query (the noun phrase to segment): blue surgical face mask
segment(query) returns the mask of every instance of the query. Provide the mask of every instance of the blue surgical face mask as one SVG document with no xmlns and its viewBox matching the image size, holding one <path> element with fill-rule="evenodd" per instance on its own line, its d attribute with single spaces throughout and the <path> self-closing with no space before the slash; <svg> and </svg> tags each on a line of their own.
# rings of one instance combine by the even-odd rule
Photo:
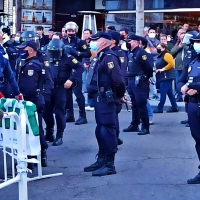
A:
<svg viewBox="0 0 200 200">
<path fill-rule="evenodd" d="M 15 42 L 19 42 L 20 37 L 16 37 L 14 38 Z"/>
<path fill-rule="evenodd" d="M 99 49 L 98 44 L 97 46 L 97 42 L 95 42 L 91 41 L 90 44 L 90 46 L 91 50 L 96 51 Z"/>
<path fill-rule="evenodd" d="M 29 50 L 21 50 L 19 54 L 20 54 L 21 59 L 25 59 L 29 56 L 28 51 Z"/>
<path fill-rule="evenodd" d="M 200 53 L 200 43 L 194 43 L 193 48 L 194 46 L 194 50 L 197 52 L 195 53 Z"/>
</svg>

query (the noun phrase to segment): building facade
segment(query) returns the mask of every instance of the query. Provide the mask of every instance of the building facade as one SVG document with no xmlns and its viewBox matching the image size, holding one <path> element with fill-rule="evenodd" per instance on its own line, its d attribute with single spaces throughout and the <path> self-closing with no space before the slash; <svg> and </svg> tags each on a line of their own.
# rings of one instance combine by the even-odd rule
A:
<svg viewBox="0 0 200 200">
<path fill-rule="evenodd" d="M 171 33 L 172 30 L 176 29 L 185 23 L 189 23 L 191 29 L 195 29 L 200 23 L 200 0 L 191 0 L 193 1 L 185 0 L 178 1 L 174 0 L 144 0 L 145 26 L 156 26 L 159 32 Z M 127 27 L 131 32 L 135 32 L 136 10 L 135 12 L 136 6 L 136 0 L 105 0 L 105 10 L 107 11 L 106 20 L 106 25 L 114 25 L 118 29 L 125 27 Z"/>
</svg>

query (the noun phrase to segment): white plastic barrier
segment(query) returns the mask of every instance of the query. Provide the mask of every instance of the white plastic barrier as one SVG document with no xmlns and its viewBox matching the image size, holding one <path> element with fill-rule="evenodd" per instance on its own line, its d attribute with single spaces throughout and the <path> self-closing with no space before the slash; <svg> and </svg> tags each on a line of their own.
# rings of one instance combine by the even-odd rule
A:
<svg viewBox="0 0 200 200">
<path fill-rule="evenodd" d="M 11 184 L 18 182 L 19 186 L 19 200 L 28 200 L 27 187 L 27 181 L 31 181 L 58 176 L 62 175 L 62 173 L 51 174 L 47 175 L 42 175 L 41 156 L 40 152 L 39 131 L 37 116 L 36 107 L 32 102 L 24 101 L 19 102 L 13 99 L 0 99 L 0 109 L 4 111 L 3 117 L 2 121 L 0 125 L 0 145 L 3 149 L 4 167 L 4 183 L 0 183 L 0 189 L 1 189 Z M 28 171 L 32 171 L 27 169 L 27 162 L 32 163 L 38 163 L 38 176 L 32 178 L 28 178 L 27 175 Z M 6 157 L 7 154 L 11 156 L 12 172 L 12 179 L 8 180 L 7 171 L 7 167 L 8 163 Z M 37 159 L 27 159 L 27 155 L 37 155 Z M 17 170 L 17 176 L 15 176 L 15 165 Z M 17 165 L 15 164 L 15 160 L 17 161 Z"/>
</svg>

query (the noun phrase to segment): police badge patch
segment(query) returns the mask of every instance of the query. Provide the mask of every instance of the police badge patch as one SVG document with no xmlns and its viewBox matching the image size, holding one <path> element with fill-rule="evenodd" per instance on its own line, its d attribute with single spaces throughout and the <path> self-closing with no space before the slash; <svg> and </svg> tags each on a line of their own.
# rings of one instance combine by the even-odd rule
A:
<svg viewBox="0 0 200 200">
<path fill-rule="evenodd" d="M 190 73 L 192 69 L 191 65 L 188 69 L 188 73 Z"/>
<path fill-rule="evenodd" d="M 44 64 L 46 67 L 49 67 L 49 62 L 47 61 L 45 61 Z"/>
<path fill-rule="evenodd" d="M 107 64 L 109 69 L 115 68 L 114 67 L 114 63 L 112 62 L 108 62 Z"/>
<path fill-rule="evenodd" d="M 81 47 L 84 49 L 87 49 L 87 46 L 85 44 Z"/>
<path fill-rule="evenodd" d="M 121 63 L 124 63 L 124 57 L 119 57 Z"/>
<path fill-rule="evenodd" d="M 33 76 L 34 72 L 34 70 L 28 70 L 28 76 Z"/>
<path fill-rule="evenodd" d="M 78 62 L 75 58 L 71 61 L 75 64 L 79 63 Z"/>
<path fill-rule="evenodd" d="M 142 58 L 143 60 L 147 60 L 147 56 L 145 55 L 143 55 Z"/>
</svg>

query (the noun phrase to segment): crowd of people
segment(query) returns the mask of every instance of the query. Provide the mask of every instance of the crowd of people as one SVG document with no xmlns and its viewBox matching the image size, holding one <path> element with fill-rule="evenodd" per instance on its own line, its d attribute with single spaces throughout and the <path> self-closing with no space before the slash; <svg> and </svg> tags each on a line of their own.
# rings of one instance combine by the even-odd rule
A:
<svg viewBox="0 0 200 200">
<path fill-rule="evenodd" d="M 189 126 L 196 143 L 196 150 L 200 160 L 200 134 L 196 127 L 200 119 L 199 114 L 200 94 L 199 81 L 200 74 L 198 70 L 200 47 L 200 36 L 197 31 L 191 31 L 188 24 L 184 24 L 175 35 L 158 34 L 155 27 L 145 27 L 143 36 L 130 34 L 126 27 L 117 32 L 113 26 L 107 26 L 105 32 L 92 33 L 91 29 L 85 29 L 83 33 L 83 40 L 77 36 L 78 28 L 77 24 L 73 22 L 67 22 L 60 32 L 50 29 L 48 36 L 44 35 L 43 27 L 38 25 L 36 33 L 30 31 L 13 33 L 7 41 L 2 31 L 0 33 L 0 48 L 3 69 L 0 75 L 0 90 L 6 98 L 16 98 L 31 101 L 36 105 L 38 114 L 41 149 L 42 167 L 47 166 L 47 142 L 53 142 L 53 146 L 59 146 L 63 144 L 63 134 L 66 127 L 66 123 L 73 122 L 77 125 L 82 125 L 87 123 L 86 111 L 95 111 L 96 128 L 95 133 L 99 149 L 96 162 L 84 168 L 84 172 L 92 172 L 92 176 L 102 176 L 116 173 L 114 162 L 117 151 L 117 146 L 123 144 L 123 140 L 119 138 L 120 129 L 118 115 L 122 108 L 123 103 L 127 105 L 127 95 L 130 96 L 132 115 L 130 126 L 124 129 L 123 132 L 138 132 L 138 136 L 150 134 L 150 125 L 154 123 L 153 113 L 163 113 L 167 95 L 171 103 L 171 107 L 167 112 L 179 112 L 177 102 L 186 102 L 186 112 L 188 112 L 188 119 L 180 122 Z M 75 121 L 73 106 L 73 94 L 75 95 L 79 110 L 79 118 Z M 159 101 L 157 108 L 153 112 L 149 100 L 150 99 Z M 187 180 L 189 184 L 200 183 L 200 173 L 195 178 Z M 56 124 L 56 138 L 54 134 L 54 113 Z M 46 125 L 44 134 L 43 119 Z M 175 92 L 173 85 L 175 79 Z M 87 93 L 87 104 L 85 99 Z"/>
</svg>

